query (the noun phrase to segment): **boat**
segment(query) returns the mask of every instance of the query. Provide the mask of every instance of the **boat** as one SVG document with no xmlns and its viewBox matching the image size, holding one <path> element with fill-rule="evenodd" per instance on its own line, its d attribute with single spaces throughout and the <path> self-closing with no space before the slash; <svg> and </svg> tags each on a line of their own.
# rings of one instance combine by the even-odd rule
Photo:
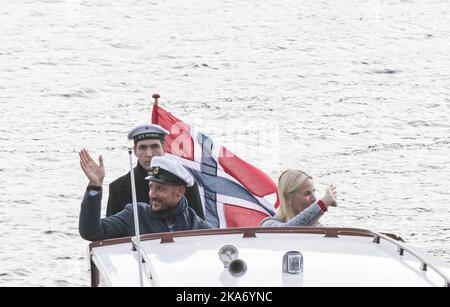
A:
<svg viewBox="0 0 450 307">
<path fill-rule="evenodd" d="M 421 287 L 450 287 L 450 265 L 405 243 L 401 238 L 393 234 L 379 233 L 364 229 L 327 227 L 246 227 L 220 229 L 198 230 L 151 234 L 93 242 L 89 246 L 91 273 L 91 286 L 200 287 L 315 287 L 346 286 Z"/>
</svg>

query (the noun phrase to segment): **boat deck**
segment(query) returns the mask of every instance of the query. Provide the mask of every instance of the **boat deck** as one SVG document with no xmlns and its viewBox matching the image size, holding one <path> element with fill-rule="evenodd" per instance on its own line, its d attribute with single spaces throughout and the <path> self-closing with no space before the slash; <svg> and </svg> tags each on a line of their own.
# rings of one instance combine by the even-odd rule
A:
<svg viewBox="0 0 450 307">
<path fill-rule="evenodd" d="M 141 243 L 141 251 L 145 262 L 143 266 L 145 271 L 144 286 L 192 286 L 196 287 L 209 286 L 214 287 L 231 286 L 241 287 L 284 286 L 448 286 L 449 265 L 404 244 L 368 231 L 361 232 L 361 236 L 354 233 L 334 235 L 335 231 L 324 233 L 308 233 L 308 228 L 299 227 L 299 231 L 290 231 L 282 232 L 276 228 L 272 234 L 269 229 L 258 229 L 250 236 L 234 231 L 202 231 L 202 235 L 195 235 L 196 231 L 162 235 L 158 234 L 143 236 Z M 110 244 L 106 240 L 98 246 L 93 246 L 91 252 L 92 260 L 99 270 L 105 284 L 115 286 L 139 286 L 137 252 L 132 251 L 133 244 L 129 239 L 128 242 Z M 240 257 L 247 265 L 247 272 L 241 277 L 233 277 L 224 266 L 218 255 L 220 247 L 231 244 L 237 248 Z M 303 272 L 299 274 L 282 273 L 282 259 L 287 251 L 299 251 L 303 257 Z"/>
</svg>

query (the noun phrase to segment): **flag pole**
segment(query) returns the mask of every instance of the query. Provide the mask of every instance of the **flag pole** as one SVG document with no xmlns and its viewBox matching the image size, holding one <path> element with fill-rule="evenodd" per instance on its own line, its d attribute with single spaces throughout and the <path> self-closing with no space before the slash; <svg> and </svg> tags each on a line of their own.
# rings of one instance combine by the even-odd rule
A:
<svg viewBox="0 0 450 307">
<path fill-rule="evenodd" d="M 132 202 L 133 208 L 134 224 L 135 232 L 137 247 L 138 259 L 139 275 L 140 283 L 140 287 L 143 287 L 143 279 L 142 258 L 140 244 L 140 238 L 139 219 L 137 209 L 137 201 L 136 192 L 135 179 L 133 165 L 132 151 L 130 148 L 128 151 L 129 155 L 130 167 L 130 172 L 132 192 Z"/>
<path fill-rule="evenodd" d="M 152 95 L 152 98 L 154 98 L 154 105 L 158 106 L 156 105 L 158 105 L 158 100 L 160 97 L 160 95 L 156 93 Z"/>
<path fill-rule="evenodd" d="M 160 95 L 155 93 L 151 96 L 155 99 L 154 100 L 152 112 L 152 124 L 159 124 L 158 115 L 158 100 L 160 97 Z"/>
</svg>

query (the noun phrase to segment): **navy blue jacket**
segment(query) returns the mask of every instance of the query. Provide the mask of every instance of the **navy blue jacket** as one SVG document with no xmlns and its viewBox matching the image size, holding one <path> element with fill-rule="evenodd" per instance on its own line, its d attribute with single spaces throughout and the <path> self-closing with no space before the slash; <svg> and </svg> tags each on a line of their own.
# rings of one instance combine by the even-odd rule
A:
<svg viewBox="0 0 450 307">
<path fill-rule="evenodd" d="M 81 206 L 79 221 L 79 231 L 82 238 L 91 241 L 95 241 L 123 237 L 134 236 L 135 234 L 132 204 L 125 205 L 125 209 L 114 215 L 103 219 L 100 218 L 102 193 L 101 191 L 94 196 L 90 195 L 88 190 L 86 190 Z M 151 206 L 144 203 L 138 203 L 139 224 L 140 234 L 166 232 L 170 231 L 167 221 L 155 217 L 155 213 L 151 212 Z M 187 207 L 187 202 L 184 196 L 177 206 L 184 205 L 183 209 L 175 217 L 174 231 L 201 229 L 210 229 L 212 227 L 199 217 L 196 214 L 191 208 Z"/>
</svg>

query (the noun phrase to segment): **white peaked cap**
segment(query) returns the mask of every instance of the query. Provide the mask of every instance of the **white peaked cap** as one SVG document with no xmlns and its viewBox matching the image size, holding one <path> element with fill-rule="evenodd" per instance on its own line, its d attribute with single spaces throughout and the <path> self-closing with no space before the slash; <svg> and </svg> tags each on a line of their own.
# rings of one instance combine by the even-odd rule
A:
<svg viewBox="0 0 450 307">
<path fill-rule="evenodd" d="M 194 179 L 192 176 L 181 164 L 167 156 L 157 156 L 152 158 L 150 166 L 151 170 L 148 177 L 144 178 L 151 181 L 153 181 L 167 184 L 178 185 L 185 185 L 189 187 L 194 186 Z"/>
</svg>

